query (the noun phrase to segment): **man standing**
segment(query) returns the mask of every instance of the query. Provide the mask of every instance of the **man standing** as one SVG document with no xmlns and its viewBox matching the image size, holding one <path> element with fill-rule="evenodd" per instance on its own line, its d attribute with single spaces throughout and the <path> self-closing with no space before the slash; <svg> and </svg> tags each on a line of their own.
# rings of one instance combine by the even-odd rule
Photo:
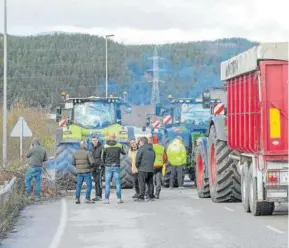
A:
<svg viewBox="0 0 289 248">
<path fill-rule="evenodd" d="M 158 136 L 154 134 L 152 138 L 153 148 L 155 152 L 154 171 L 154 183 L 156 187 L 156 190 L 155 195 L 156 199 L 159 199 L 160 191 L 161 191 L 162 175 L 162 170 L 163 166 L 167 161 L 167 157 L 164 146 L 158 144 Z"/>
<path fill-rule="evenodd" d="M 92 143 L 93 147 L 92 154 L 95 161 L 94 167 L 92 171 L 92 175 L 94 180 L 95 186 L 95 198 L 91 200 L 96 201 L 100 201 L 102 198 L 102 174 L 103 168 L 101 159 L 102 147 L 97 137 L 92 137 Z"/>
<path fill-rule="evenodd" d="M 140 192 L 139 191 L 138 171 L 136 167 L 136 156 L 138 147 L 135 139 L 132 139 L 130 143 L 130 148 L 128 156 L 131 163 L 131 168 L 133 175 L 133 181 L 135 192 L 135 193 L 132 198 L 138 198 Z"/>
<path fill-rule="evenodd" d="M 153 191 L 153 175 L 155 156 L 155 152 L 154 152 L 152 144 L 148 143 L 148 139 L 146 137 L 142 137 L 140 140 L 140 147 L 137 153 L 136 158 L 136 166 L 139 172 L 139 178 L 140 194 L 137 200 L 140 201 L 144 201 L 145 192 L 146 186 L 147 184 L 148 190 L 148 197 L 150 201 L 154 198 Z"/>
<path fill-rule="evenodd" d="M 85 202 L 88 203 L 95 203 L 90 199 L 92 187 L 92 173 L 93 166 L 95 163 L 92 153 L 86 150 L 86 145 L 84 141 L 83 140 L 80 144 L 80 149 L 72 154 L 72 162 L 75 167 L 76 167 L 77 171 L 77 177 L 76 198 L 76 204 L 80 204 L 80 198 L 82 185 L 85 180 L 86 186 L 86 198 Z"/>
<path fill-rule="evenodd" d="M 102 153 L 102 161 L 105 166 L 105 204 L 109 204 L 110 188 L 110 184 L 112 180 L 112 178 L 114 178 L 116 186 L 116 194 L 118 199 L 118 203 L 123 203 L 121 193 L 121 188 L 120 167 L 120 160 L 121 154 L 125 155 L 126 154 L 122 145 L 115 140 L 116 138 L 115 134 L 109 135 L 109 139 L 104 146 Z"/>
<path fill-rule="evenodd" d="M 33 178 L 35 178 L 36 184 L 36 192 L 37 200 L 41 199 L 40 198 L 41 192 L 41 179 L 43 162 L 45 162 L 48 160 L 46 150 L 42 147 L 40 145 L 40 141 L 38 138 L 34 138 L 31 144 L 30 149 L 27 155 L 28 161 L 28 169 L 26 173 L 25 178 L 26 191 L 27 197 L 30 197 L 31 189 L 31 183 Z"/>
<path fill-rule="evenodd" d="M 176 175 L 177 176 L 178 186 L 178 187 L 183 188 L 183 174 L 184 166 L 187 162 L 187 154 L 186 149 L 182 141 L 182 137 L 178 136 L 169 145 L 167 149 L 167 154 L 171 172 L 170 183 L 170 188 L 173 188 L 175 180 Z"/>
</svg>

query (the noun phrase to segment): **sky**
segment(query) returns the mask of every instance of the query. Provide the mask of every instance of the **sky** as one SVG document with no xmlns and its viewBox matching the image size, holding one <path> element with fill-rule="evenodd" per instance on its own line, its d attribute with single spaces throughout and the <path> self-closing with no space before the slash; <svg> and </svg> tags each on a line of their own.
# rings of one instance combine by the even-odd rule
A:
<svg viewBox="0 0 289 248">
<path fill-rule="evenodd" d="M 56 0 L 8 0 L 8 33 L 15 35 L 31 35 L 56 31 L 87 33 L 102 36 L 109 34 L 114 34 L 113 40 L 127 44 L 142 44 L 184 42 L 202 40 L 213 40 L 221 38 L 240 37 L 262 42 L 289 41 L 289 29 L 288 0 L 180 0 Z M 0 32 L 3 32 L 3 8 L 3 1 L 1 1 L 0 18 Z"/>
</svg>

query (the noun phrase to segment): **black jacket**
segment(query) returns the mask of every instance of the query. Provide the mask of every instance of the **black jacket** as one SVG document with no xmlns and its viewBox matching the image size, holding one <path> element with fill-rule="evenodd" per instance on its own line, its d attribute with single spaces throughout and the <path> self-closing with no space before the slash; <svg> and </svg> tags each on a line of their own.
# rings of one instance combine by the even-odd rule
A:
<svg viewBox="0 0 289 248">
<path fill-rule="evenodd" d="M 102 151 L 103 148 L 101 144 L 98 144 L 97 147 L 93 147 L 92 154 L 94 158 L 95 162 L 94 167 L 94 169 L 99 169 L 102 165 L 101 157 Z"/>
<path fill-rule="evenodd" d="M 139 171 L 146 172 L 153 172 L 154 170 L 155 152 L 151 143 L 142 146 L 138 151 L 136 157 L 136 167 L 137 167 Z"/>
<path fill-rule="evenodd" d="M 102 161 L 105 166 L 112 166 L 119 167 L 120 165 L 120 160 L 121 154 L 125 155 L 126 154 L 124 150 L 123 145 L 113 140 L 108 140 L 104 146 L 102 152 Z"/>
</svg>

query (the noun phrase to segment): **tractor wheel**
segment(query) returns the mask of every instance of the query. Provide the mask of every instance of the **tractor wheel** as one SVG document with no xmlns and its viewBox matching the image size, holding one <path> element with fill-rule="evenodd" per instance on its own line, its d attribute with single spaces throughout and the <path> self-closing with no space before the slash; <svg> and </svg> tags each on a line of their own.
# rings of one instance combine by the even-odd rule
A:
<svg viewBox="0 0 289 248">
<path fill-rule="evenodd" d="M 197 190 L 199 198 L 208 198 L 210 197 L 210 193 L 209 178 L 208 179 L 205 173 L 206 167 L 202 153 L 201 149 L 201 145 L 197 147 L 196 156 L 196 163 L 195 167 L 196 175 L 196 182 Z"/>
<path fill-rule="evenodd" d="M 120 166 L 121 172 L 121 182 L 122 188 L 133 188 L 133 175 L 131 169 L 131 163 L 128 157 L 128 153 L 129 149 L 127 145 L 123 144 L 126 154 L 127 155 L 122 155 L 121 158 Z"/>
<path fill-rule="evenodd" d="M 56 153 L 55 158 L 53 163 L 51 164 L 50 169 L 55 169 L 56 171 L 56 184 L 60 189 L 65 190 L 71 190 L 75 189 L 76 185 L 76 172 L 73 166 L 72 165 L 72 153 L 77 150 L 79 149 L 79 143 L 61 143 L 56 149 Z"/>
<path fill-rule="evenodd" d="M 239 173 L 237 169 L 237 165 L 234 160 L 229 157 L 232 152 L 227 145 L 227 142 L 216 139 L 216 131 L 214 126 L 211 126 L 210 130 L 208 146 L 209 152 L 209 173 L 210 193 L 212 201 L 217 203 L 222 202 L 232 202 L 241 201 L 241 178 Z"/>
</svg>

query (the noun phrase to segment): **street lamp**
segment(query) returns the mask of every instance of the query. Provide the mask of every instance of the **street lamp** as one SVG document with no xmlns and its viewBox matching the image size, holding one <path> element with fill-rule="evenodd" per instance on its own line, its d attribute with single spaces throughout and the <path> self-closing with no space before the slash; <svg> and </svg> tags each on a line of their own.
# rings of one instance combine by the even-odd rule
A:
<svg viewBox="0 0 289 248">
<path fill-rule="evenodd" d="M 4 28 L 3 37 L 4 49 L 3 54 L 4 52 L 3 61 L 3 147 L 3 157 L 2 155 L 3 163 L 3 167 L 5 168 L 7 164 L 7 0 L 4 0 Z"/>
<path fill-rule="evenodd" d="M 115 35 L 111 34 L 110 35 L 106 35 L 105 37 L 106 43 L 106 99 L 108 96 L 108 58 L 107 60 L 108 55 L 107 42 L 108 44 L 107 40 L 109 37 L 113 37 Z"/>
</svg>

